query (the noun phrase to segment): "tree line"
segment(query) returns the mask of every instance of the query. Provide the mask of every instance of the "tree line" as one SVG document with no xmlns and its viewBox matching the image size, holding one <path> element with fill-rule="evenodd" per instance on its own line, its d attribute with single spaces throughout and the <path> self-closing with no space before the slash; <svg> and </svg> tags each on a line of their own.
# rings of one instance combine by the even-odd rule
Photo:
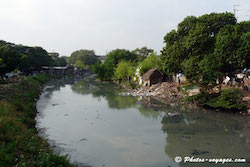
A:
<svg viewBox="0 0 250 167">
<path fill-rule="evenodd" d="M 59 53 L 48 53 L 47 51 L 40 47 L 32 47 L 20 45 L 18 45 L 4 41 L 0 41 L 0 75 L 4 75 L 6 73 L 11 72 L 15 70 L 20 70 L 25 73 L 31 73 L 32 70 L 40 69 L 43 66 L 66 66 L 67 62 L 66 63 L 65 57 L 59 57 Z"/>
<path fill-rule="evenodd" d="M 42 66 L 72 66 L 87 69 L 91 69 L 92 65 L 97 63 L 100 61 L 93 50 L 79 50 L 72 53 L 70 57 L 62 56 L 55 52 L 48 52 L 41 47 L 32 47 L 20 45 L 15 45 L 17 44 L 7 42 L 2 40 L 0 43 L 0 76 L 2 76 L 6 73 L 15 71 L 19 70 L 27 74 L 31 73 L 34 70 L 40 70 Z"/>
</svg>

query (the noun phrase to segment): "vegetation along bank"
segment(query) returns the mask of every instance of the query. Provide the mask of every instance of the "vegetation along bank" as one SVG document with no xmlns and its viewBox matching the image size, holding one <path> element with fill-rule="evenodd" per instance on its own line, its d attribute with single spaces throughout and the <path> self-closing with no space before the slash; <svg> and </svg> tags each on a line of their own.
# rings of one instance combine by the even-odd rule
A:
<svg viewBox="0 0 250 167">
<path fill-rule="evenodd" d="M 69 162 L 67 157 L 56 155 L 49 146 L 48 142 L 37 135 L 37 132 L 35 128 L 36 104 L 36 100 L 40 93 L 43 84 L 48 81 L 50 77 L 45 75 L 37 76 L 22 77 L 15 81 L 10 83 L 0 84 L 0 167 L 9 167 L 13 166 L 18 167 L 52 167 L 56 166 L 61 167 L 74 167 Z"/>
<path fill-rule="evenodd" d="M 250 48 L 250 21 L 238 22 L 233 13 L 212 13 L 203 15 L 199 17 L 191 16 L 186 17 L 183 21 L 178 24 L 177 29 L 173 30 L 165 35 L 164 40 L 165 44 L 160 54 L 155 53 L 151 49 L 143 48 L 132 51 L 121 49 L 114 50 L 107 54 L 105 62 L 95 65 L 93 69 L 99 79 L 104 80 L 114 80 L 134 89 L 133 93 L 139 95 L 154 96 L 161 95 L 167 97 L 172 94 L 166 101 L 180 99 L 188 103 L 193 103 L 203 107 L 211 108 L 217 110 L 229 110 L 237 112 L 247 112 L 250 114 Z"/>
</svg>

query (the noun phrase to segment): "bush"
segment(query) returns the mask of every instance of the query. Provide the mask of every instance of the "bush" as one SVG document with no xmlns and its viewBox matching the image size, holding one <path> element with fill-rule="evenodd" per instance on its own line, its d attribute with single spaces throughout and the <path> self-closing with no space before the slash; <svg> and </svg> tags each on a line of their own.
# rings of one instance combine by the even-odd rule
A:
<svg viewBox="0 0 250 167">
<path fill-rule="evenodd" d="M 206 103 L 207 105 L 213 108 L 219 108 L 233 110 L 240 110 L 244 109 L 244 105 L 242 104 L 241 103 L 242 97 L 242 93 L 239 89 L 235 89 L 236 88 L 232 89 L 228 89 L 222 90 L 222 91 L 219 96 L 210 100 Z"/>
<path fill-rule="evenodd" d="M 186 102 L 192 103 L 197 102 L 201 105 L 207 107 L 209 107 L 214 109 L 233 110 L 237 111 L 239 110 L 243 110 L 245 106 L 241 103 L 242 97 L 242 92 L 238 89 L 235 88 L 231 89 L 225 89 L 221 91 L 222 92 L 216 94 L 200 93 L 200 94 L 188 97 L 187 97 L 183 100 Z"/>
<path fill-rule="evenodd" d="M 1 79 L 0 80 L 0 84 L 7 84 L 8 83 L 7 80 Z"/>
<path fill-rule="evenodd" d="M 31 78 L 37 81 L 41 84 L 43 84 L 47 82 L 49 78 L 47 75 L 38 75 L 36 76 L 32 76 Z"/>
<path fill-rule="evenodd" d="M 189 103 L 193 103 L 197 102 L 201 105 L 205 105 L 207 101 L 211 100 L 214 96 L 217 96 L 214 94 L 201 93 L 193 96 L 190 96 L 185 98 L 184 101 Z"/>
</svg>

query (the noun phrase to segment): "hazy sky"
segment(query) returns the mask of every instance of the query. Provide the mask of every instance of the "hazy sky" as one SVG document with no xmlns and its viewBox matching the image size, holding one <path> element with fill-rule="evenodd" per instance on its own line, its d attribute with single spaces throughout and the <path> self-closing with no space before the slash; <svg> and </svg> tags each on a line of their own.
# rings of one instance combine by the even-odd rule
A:
<svg viewBox="0 0 250 167">
<path fill-rule="evenodd" d="M 178 23 L 182 21 L 185 17 L 190 15 L 199 16 L 207 13 L 216 12 L 233 12 L 233 4 L 240 4 L 239 9 L 245 9 L 250 10 L 250 0 L 0 0 L 0 39 L 19 44 L 31 46 L 41 46 L 45 49 L 50 52 L 54 50 L 62 55 L 69 55 L 74 51 L 80 49 L 94 49 L 98 55 L 103 55 L 107 52 L 117 48 L 134 49 L 138 47 L 146 46 L 157 51 L 161 50 L 163 46 L 163 36 L 172 29 L 176 28 Z M 250 12 L 243 12 L 238 12 L 239 20 L 249 20 Z"/>
</svg>

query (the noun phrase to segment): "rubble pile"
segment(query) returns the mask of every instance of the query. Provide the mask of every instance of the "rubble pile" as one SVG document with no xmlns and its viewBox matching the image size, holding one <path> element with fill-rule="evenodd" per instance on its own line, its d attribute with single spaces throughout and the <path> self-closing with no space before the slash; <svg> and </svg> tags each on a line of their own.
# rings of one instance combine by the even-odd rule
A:
<svg viewBox="0 0 250 167">
<path fill-rule="evenodd" d="M 126 90 L 129 92 L 128 95 L 137 96 L 149 96 L 159 98 L 165 100 L 169 103 L 174 103 L 183 100 L 184 96 L 181 92 L 178 91 L 176 83 L 163 82 L 150 86 L 152 87 L 142 87 L 137 89 L 131 90 Z"/>
</svg>

